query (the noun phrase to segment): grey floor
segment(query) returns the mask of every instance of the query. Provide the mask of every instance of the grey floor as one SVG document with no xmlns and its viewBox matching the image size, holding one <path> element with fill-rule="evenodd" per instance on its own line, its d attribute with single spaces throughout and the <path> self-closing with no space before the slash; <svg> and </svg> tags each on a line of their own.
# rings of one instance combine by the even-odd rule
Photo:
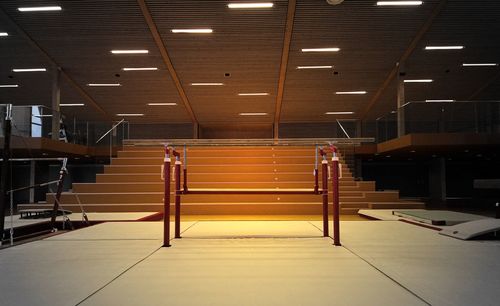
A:
<svg viewBox="0 0 500 306">
<path fill-rule="evenodd" d="M 6 249 L 0 251 L 0 305 L 296 305 L 497 305 L 500 300 L 500 241 L 463 241 L 439 235 L 436 231 L 397 221 L 346 221 L 341 223 L 343 247 L 333 247 L 331 239 L 321 237 L 320 222 L 296 221 L 200 221 L 182 223 L 183 239 L 172 241 L 172 248 L 161 248 L 162 222 L 120 222 L 106 223 Z"/>
</svg>

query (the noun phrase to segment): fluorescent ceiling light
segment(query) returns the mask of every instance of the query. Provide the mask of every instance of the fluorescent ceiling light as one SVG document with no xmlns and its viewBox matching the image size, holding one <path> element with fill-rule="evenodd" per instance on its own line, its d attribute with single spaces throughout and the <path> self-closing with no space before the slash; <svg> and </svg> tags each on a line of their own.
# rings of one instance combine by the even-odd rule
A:
<svg viewBox="0 0 500 306">
<path fill-rule="evenodd" d="M 238 93 L 239 96 L 267 96 L 270 94 L 268 93 Z"/>
<path fill-rule="evenodd" d="M 5 85 L 0 85 L 0 88 L 16 88 L 20 86 L 16 84 L 3 84 Z"/>
<path fill-rule="evenodd" d="M 90 83 L 88 84 L 87 85 L 87 86 L 92 87 L 118 87 L 122 85 L 119 83 Z"/>
<path fill-rule="evenodd" d="M 423 1 L 378 1 L 377 4 L 379 6 L 411 6 L 422 5 L 423 3 Z"/>
<path fill-rule="evenodd" d="M 236 9 L 255 8 L 272 8 L 274 4 L 270 2 L 266 3 L 230 3 L 228 4 L 228 8 Z"/>
<path fill-rule="evenodd" d="M 46 115 L 41 114 L 43 115 L 33 115 L 31 116 L 41 118 L 46 117 L 51 117 L 54 115 L 48 114 L 44 114 Z"/>
<path fill-rule="evenodd" d="M 146 105 L 153 106 L 174 106 L 178 104 L 176 103 L 149 103 Z"/>
<path fill-rule="evenodd" d="M 116 116 L 129 117 L 133 117 L 144 116 L 144 114 L 142 113 L 118 113 L 120 114 L 116 114 Z"/>
<path fill-rule="evenodd" d="M 27 12 L 44 11 L 60 11 L 62 10 L 61 6 L 40 6 L 38 7 L 20 7 L 17 9 L 21 12 Z"/>
<path fill-rule="evenodd" d="M 0 32 L 0 37 L 3 37 L 8 36 L 10 35 L 6 32 Z"/>
<path fill-rule="evenodd" d="M 224 85 L 224 83 L 191 83 L 192 86 L 220 86 Z"/>
<path fill-rule="evenodd" d="M 324 114 L 329 115 L 347 115 L 354 114 L 354 112 L 350 111 L 344 111 L 340 112 L 327 112 Z"/>
<path fill-rule="evenodd" d="M 28 68 L 26 69 L 14 69 L 11 71 L 16 72 L 45 72 L 47 71 L 46 68 Z"/>
<path fill-rule="evenodd" d="M 465 67 L 485 67 L 498 66 L 498 63 L 463 63 L 462 66 Z"/>
<path fill-rule="evenodd" d="M 71 103 L 67 104 L 60 104 L 61 107 L 72 107 L 81 106 L 85 106 L 85 104 L 81 103 Z"/>
<path fill-rule="evenodd" d="M 362 95 L 368 93 L 365 91 L 347 91 L 343 92 L 336 92 L 337 95 Z"/>
<path fill-rule="evenodd" d="M 455 100 L 449 99 L 436 99 L 432 100 L 425 100 L 425 102 L 455 102 Z"/>
<path fill-rule="evenodd" d="M 192 34 L 199 33 L 211 33 L 214 31 L 211 29 L 172 29 L 171 32 L 174 33 L 188 33 Z"/>
<path fill-rule="evenodd" d="M 427 46 L 426 45 L 425 50 L 459 50 L 464 48 L 464 46 Z"/>
<path fill-rule="evenodd" d="M 334 67 L 330 65 L 325 65 L 323 66 L 297 66 L 297 69 L 330 69 Z"/>
<path fill-rule="evenodd" d="M 434 81 L 431 79 L 408 79 L 403 81 L 405 82 L 403 83 L 430 83 Z"/>
<path fill-rule="evenodd" d="M 156 67 L 138 67 L 136 68 L 122 68 L 123 71 L 155 71 L 159 69 Z"/>
<path fill-rule="evenodd" d="M 340 48 L 334 47 L 330 48 L 304 48 L 300 50 L 303 52 L 336 52 L 340 51 Z"/>
<path fill-rule="evenodd" d="M 268 113 L 262 112 L 258 112 L 252 113 L 254 112 L 250 112 L 246 113 L 239 113 L 240 116 L 263 116 L 268 115 Z"/>
<path fill-rule="evenodd" d="M 114 54 L 148 54 L 149 52 L 149 50 L 111 50 L 111 53 Z"/>
</svg>

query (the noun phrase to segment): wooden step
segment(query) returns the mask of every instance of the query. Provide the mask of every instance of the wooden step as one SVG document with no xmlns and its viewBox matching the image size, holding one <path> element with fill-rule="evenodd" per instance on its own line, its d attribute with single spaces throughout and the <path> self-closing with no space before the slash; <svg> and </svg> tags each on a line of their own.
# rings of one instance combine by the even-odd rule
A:
<svg viewBox="0 0 500 306">
<path fill-rule="evenodd" d="M 302 164 L 291 164 L 245 165 L 234 165 L 226 164 L 224 165 L 190 165 L 187 169 L 189 174 L 202 173 L 211 173 L 215 174 L 220 173 L 272 173 L 277 172 L 282 173 L 295 172 L 314 173 L 314 165 Z M 155 165 L 108 165 L 104 166 L 104 173 L 159 173 L 161 170 L 161 164 Z M 353 176 L 347 167 L 342 167 L 342 177 L 349 177 Z M 318 173 L 322 173 L 321 168 Z"/>
<path fill-rule="evenodd" d="M 278 181 L 309 181 L 314 182 L 314 175 L 311 173 L 265 173 L 251 174 L 251 175 L 243 173 L 220 173 L 216 175 L 212 173 L 188 173 L 188 179 L 189 183 L 200 182 L 228 182 L 232 181 L 245 182 Z M 96 175 L 96 182 L 161 182 L 160 172 L 159 171 L 155 173 L 124 173 L 110 174 L 108 173 Z M 352 178 L 342 178 L 340 181 L 340 185 L 345 186 L 356 186 L 356 181 Z"/>
<path fill-rule="evenodd" d="M 164 189 L 164 182 L 124 182 L 122 183 L 73 183 L 73 192 L 85 193 L 120 192 L 162 192 Z M 314 188 L 314 182 L 310 181 L 295 181 L 291 182 L 281 181 L 272 181 L 268 182 L 190 182 L 188 188 Z M 373 182 L 356 182 L 356 185 L 352 186 L 340 186 L 340 191 L 374 191 L 374 184 L 369 184 Z M 175 186 L 175 182 L 171 182 L 172 191 Z"/>
</svg>

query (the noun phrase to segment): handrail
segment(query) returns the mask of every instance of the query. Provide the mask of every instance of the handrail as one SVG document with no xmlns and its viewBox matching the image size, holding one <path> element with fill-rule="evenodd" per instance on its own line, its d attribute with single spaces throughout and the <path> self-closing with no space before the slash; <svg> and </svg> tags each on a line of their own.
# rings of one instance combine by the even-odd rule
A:
<svg viewBox="0 0 500 306">
<path fill-rule="evenodd" d="M 126 120 L 124 119 L 121 120 L 109 130 L 99 138 L 96 142 L 96 144 L 98 143 L 106 136 L 110 133 L 118 126 Z"/>
</svg>

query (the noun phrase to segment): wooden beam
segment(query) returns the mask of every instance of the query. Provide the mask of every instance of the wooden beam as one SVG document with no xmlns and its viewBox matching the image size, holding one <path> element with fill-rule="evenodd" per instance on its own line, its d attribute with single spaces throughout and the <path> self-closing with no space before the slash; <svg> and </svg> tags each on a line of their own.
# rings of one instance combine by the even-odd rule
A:
<svg viewBox="0 0 500 306">
<path fill-rule="evenodd" d="M 436 18 L 446 5 L 447 0 L 441 0 L 434 8 L 431 14 L 407 48 L 397 62 L 398 63 L 404 63 L 409 57 L 415 49 L 422 38 L 427 32 Z M 359 114 L 360 119 L 364 119 L 371 109 L 378 101 L 384 92 L 397 75 L 399 67 L 396 63 L 389 73 L 379 89 L 376 92 L 368 104 Z"/>
<path fill-rule="evenodd" d="M 76 91 L 93 107 L 99 112 L 106 116 L 109 120 L 113 120 L 113 117 L 109 114 L 79 85 L 74 81 L 48 53 L 28 34 L 8 15 L 6 14 L 4 10 L 0 8 L 0 19 L 4 20 L 20 34 L 24 38 L 28 41 L 28 43 L 36 49 L 53 65 L 55 69 L 59 69 L 62 76 L 69 81 L 70 85 L 73 86 Z"/>
<path fill-rule="evenodd" d="M 197 119 L 194 113 L 188 98 L 185 92 L 175 69 L 173 65 L 169 55 L 166 47 L 163 41 L 145 0 L 137 0 L 140 7 L 143 15 L 152 35 L 155 42 L 159 50 L 163 60 L 167 68 L 186 109 L 193 123 L 197 125 L 198 123 Z"/>
<path fill-rule="evenodd" d="M 276 102 L 275 110 L 274 127 L 274 139 L 277 139 L 279 136 L 279 124 L 282 106 L 283 97 L 289 56 L 291 42 L 294 22 L 295 13 L 296 5 L 296 0 L 289 0 L 288 3 L 287 16 L 284 36 L 282 52 L 280 69 Z"/>
</svg>

